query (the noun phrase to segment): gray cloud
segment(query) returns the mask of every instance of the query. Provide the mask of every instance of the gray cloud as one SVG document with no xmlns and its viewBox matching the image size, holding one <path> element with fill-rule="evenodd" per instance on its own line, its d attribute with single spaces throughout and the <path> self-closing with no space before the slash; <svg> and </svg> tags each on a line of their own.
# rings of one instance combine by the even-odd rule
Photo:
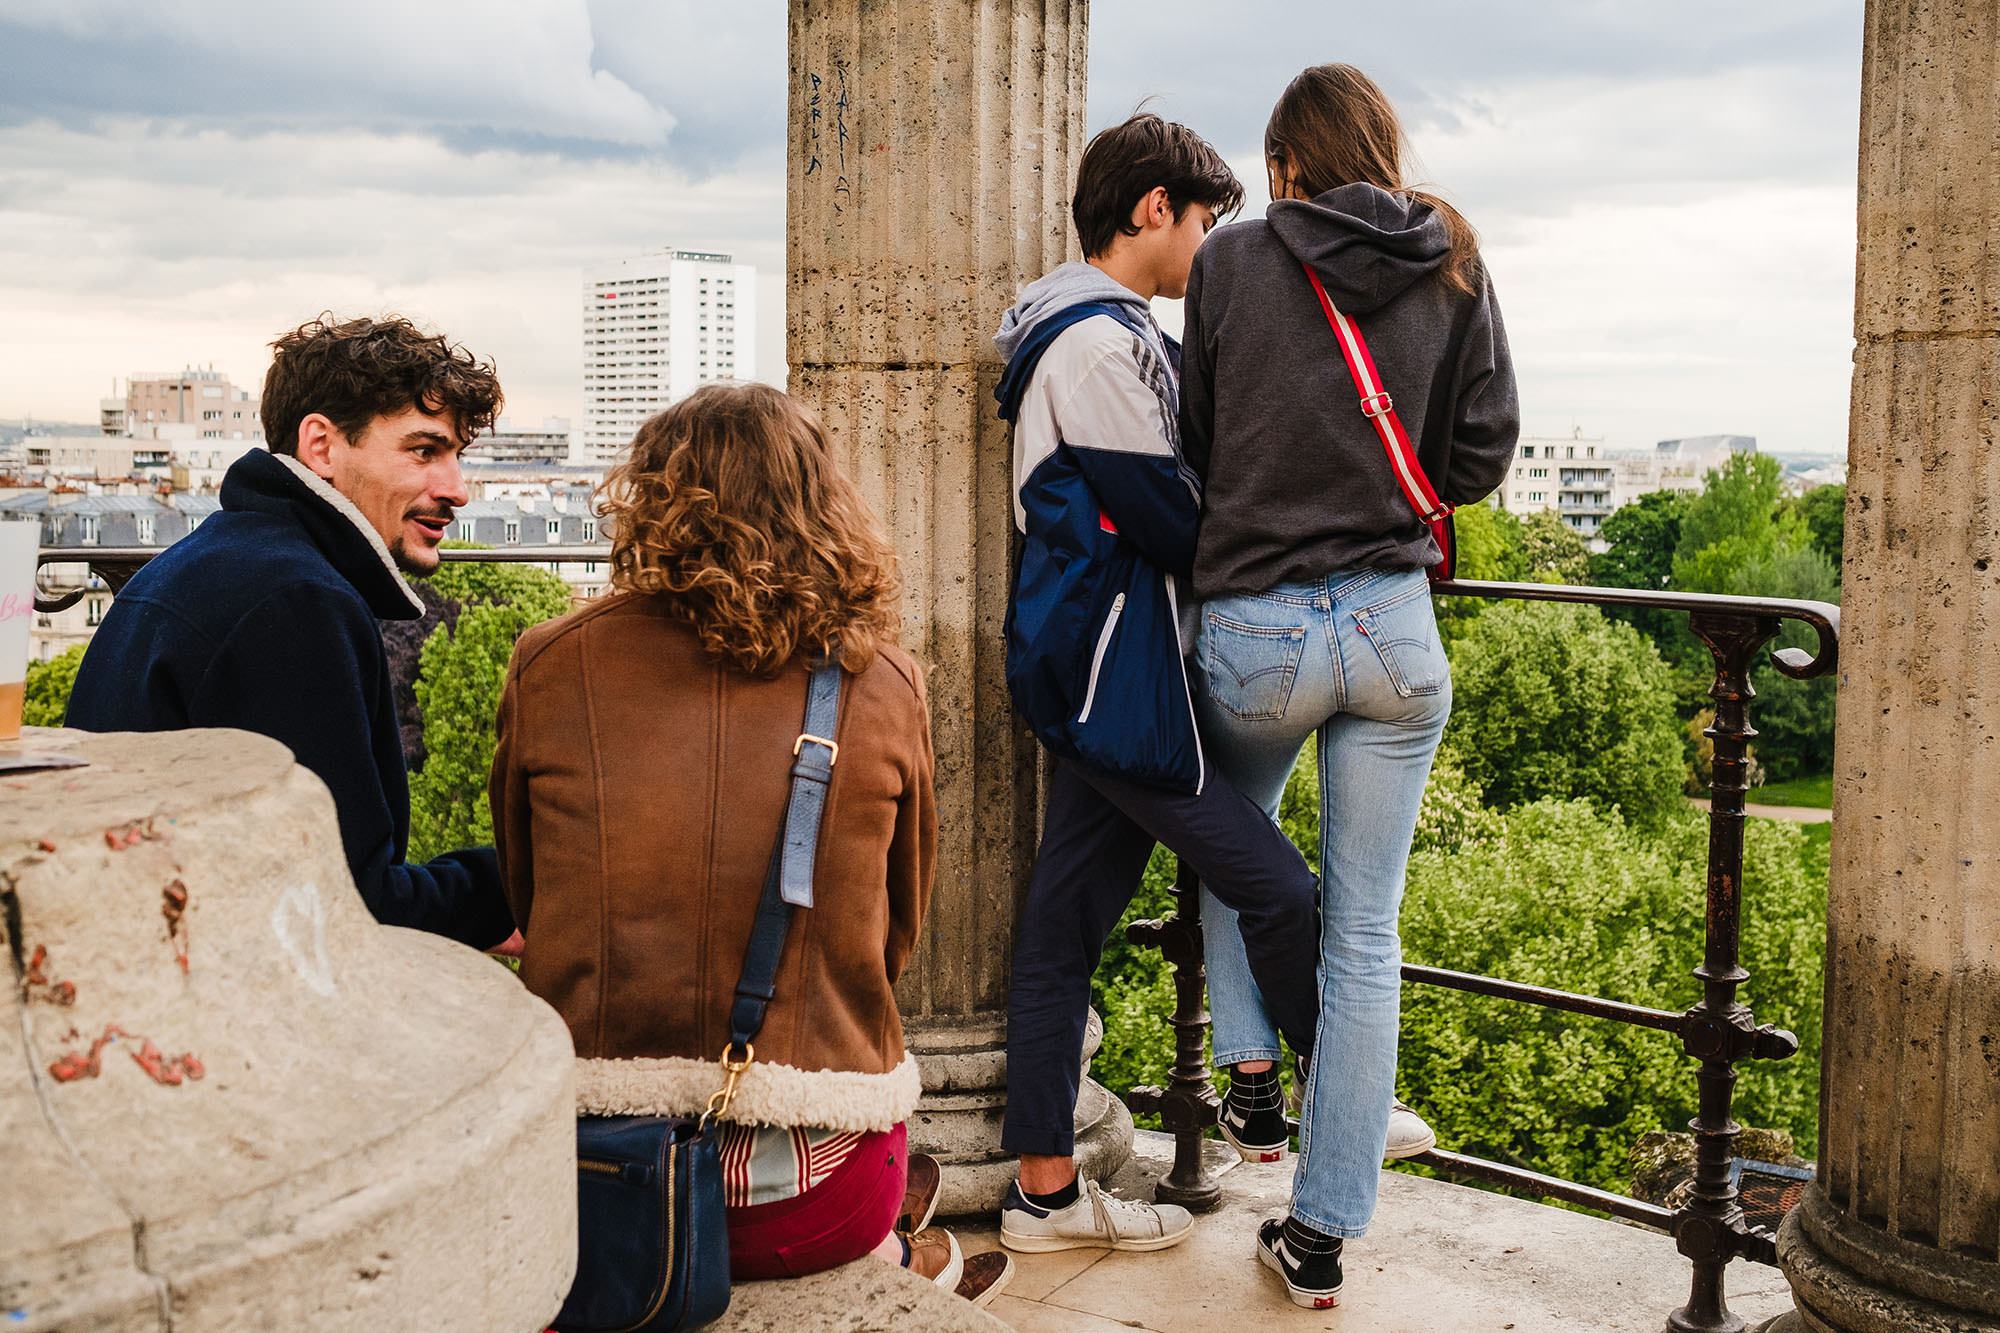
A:
<svg viewBox="0 0 2000 1333">
<path fill-rule="evenodd" d="M 371 0 L 307 8 L 250 0 L 0 0 L 0 306 L 0 410 L 83 415 L 105 378 L 147 365 L 237 357 L 236 374 L 253 378 L 270 335 L 319 308 L 409 308 L 500 357 L 520 415 L 576 410 L 576 266 L 597 258 L 676 244 L 731 250 L 764 269 L 759 357 L 773 370 L 782 348 L 785 6 L 758 0 L 728 10 L 684 0 Z M 1628 444 L 1683 431 L 1746 429 L 1797 447 L 1836 445 L 1844 410 L 1862 0 L 1700 0 L 1671 9 L 1603 0 L 1544 0 L 1364 7 L 1343 1 L 1093 0 L 1090 124 L 1114 122 L 1146 96 L 1226 152 L 1261 205 L 1261 127 L 1278 90 L 1309 60 L 1348 59 L 1374 74 L 1400 106 L 1423 168 L 1481 227 L 1514 332 L 1532 428 L 1579 422 Z"/>
</svg>

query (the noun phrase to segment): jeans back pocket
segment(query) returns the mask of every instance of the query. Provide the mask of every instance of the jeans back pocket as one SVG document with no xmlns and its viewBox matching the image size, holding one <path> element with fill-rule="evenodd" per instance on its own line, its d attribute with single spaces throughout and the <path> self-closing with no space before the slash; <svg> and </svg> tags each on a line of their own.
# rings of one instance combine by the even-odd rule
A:
<svg viewBox="0 0 2000 1333">
<path fill-rule="evenodd" d="M 1427 581 L 1405 591 L 1352 613 L 1359 631 L 1374 647 L 1397 694 L 1405 699 L 1439 693 L 1449 678 L 1449 664 L 1439 642 Z"/>
<path fill-rule="evenodd" d="M 1229 714 L 1246 721 L 1283 718 L 1303 651 L 1306 630 L 1299 626 L 1252 626 L 1211 612 L 1205 612 L 1201 640 L 1201 657 L 1209 698 Z"/>
</svg>

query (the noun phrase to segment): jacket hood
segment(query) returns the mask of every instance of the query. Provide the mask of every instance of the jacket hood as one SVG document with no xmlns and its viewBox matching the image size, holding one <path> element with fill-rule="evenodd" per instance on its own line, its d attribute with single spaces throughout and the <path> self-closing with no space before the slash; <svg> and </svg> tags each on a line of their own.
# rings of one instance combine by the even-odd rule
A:
<svg viewBox="0 0 2000 1333">
<path fill-rule="evenodd" d="M 380 535 L 347 498 L 292 457 L 252 449 L 226 471 L 219 497 L 224 511 L 262 513 L 300 526 L 337 572 L 360 593 L 377 619 L 406 620 L 421 618 L 425 606 L 403 578 Z"/>
<path fill-rule="evenodd" d="M 1144 325 L 1152 325 L 1150 305 L 1136 293 L 1087 263 L 1071 260 L 1025 287 L 1015 305 L 1003 315 L 1000 328 L 992 341 L 1003 357 L 1011 361 L 1019 348 L 1033 335 L 1037 328 L 1069 307 L 1089 303 L 1129 307 L 1130 314 Z"/>
<path fill-rule="evenodd" d="M 1363 182 L 1326 190 L 1312 200 L 1278 200 L 1269 205 L 1266 216 L 1273 233 L 1295 257 L 1315 270 L 1344 314 L 1365 314 L 1387 304 L 1420 279 L 1442 267 L 1450 251 L 1449 227 L 1431 206 Z"/>
</svg>

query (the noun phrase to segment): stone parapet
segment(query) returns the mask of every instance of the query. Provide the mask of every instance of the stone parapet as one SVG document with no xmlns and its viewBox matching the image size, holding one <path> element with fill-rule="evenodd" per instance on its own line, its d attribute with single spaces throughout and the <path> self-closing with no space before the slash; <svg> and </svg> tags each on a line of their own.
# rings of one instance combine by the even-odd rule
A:
<svg viewBox="0 0 2000 1333">
<path fill-rule="evenodd" d="M 353 890 L 327 789 L 272 740 L 227 730 L 113 736 L 30 731 L 30 745 L 73 750 L 90 767 L 0 778 L 0 912 L 9 976 L 0 1008 L 0 1170 L 8 1200 L 0 1215 L 0 1322 L 17 1329 L 218 1330 L 541 1329 L 559 1306 L 574 1265 L 575 1200 L 572 1059 L 565 1026 L 491 958 L 437 937 L 377 925 Z"/>
</svg>

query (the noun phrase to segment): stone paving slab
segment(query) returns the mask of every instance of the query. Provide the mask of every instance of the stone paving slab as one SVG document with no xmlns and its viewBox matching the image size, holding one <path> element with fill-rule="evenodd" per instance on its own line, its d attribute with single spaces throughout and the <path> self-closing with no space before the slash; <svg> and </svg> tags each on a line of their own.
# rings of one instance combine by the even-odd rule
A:
<svg viewBox="0 0 2000 1333">
<path fill-rule="evenodd" d="M 1017 1276 L 991 1312 L 1019 1331 L 1146 1329 L 1156 1333 L 1218 1333 L 1267 1328 L 1414 1333 L 1482 1333 L 1486 1330 L 1563 1330 L 1578 1333 L 1657 1333 L 1688 1293 L 1689 1269 L 1665 1235 L 1539 1204 L 1399 1172 L 1384 1172 L 1380 1205 L 1370 1237 L 1349 1244 L 1343 1305 L 1332 1311 L 1309 1311 L 1290 1304 L 1276 1278 L 1255 1261 L 1254 1240 L 1258 1220 L 1281 1212 L 1288 1198 L 1293 1163 L 1235 1166 L 1223 1176 L 1224 1203 L 1198 1220 L 1194 1237 L 1176 1249 L 1151 1255 L 1090 1251 L 1016 1256 Z M 1739 1263 L 1729 1269 L 1731 1308 L 1752 1323 L 1791 1308 L 1788 1288 L 1777 1270 Z M 1114 1182 L 1118 1193 L 1145 1199 L 1171 1154 L 1170 1139 L 1144 1132 L 1138 1136 L 1133 1165 Z M 955 1227 L 969 1252 L 998 1242 L 991 1222 Z"/>
</svg>

